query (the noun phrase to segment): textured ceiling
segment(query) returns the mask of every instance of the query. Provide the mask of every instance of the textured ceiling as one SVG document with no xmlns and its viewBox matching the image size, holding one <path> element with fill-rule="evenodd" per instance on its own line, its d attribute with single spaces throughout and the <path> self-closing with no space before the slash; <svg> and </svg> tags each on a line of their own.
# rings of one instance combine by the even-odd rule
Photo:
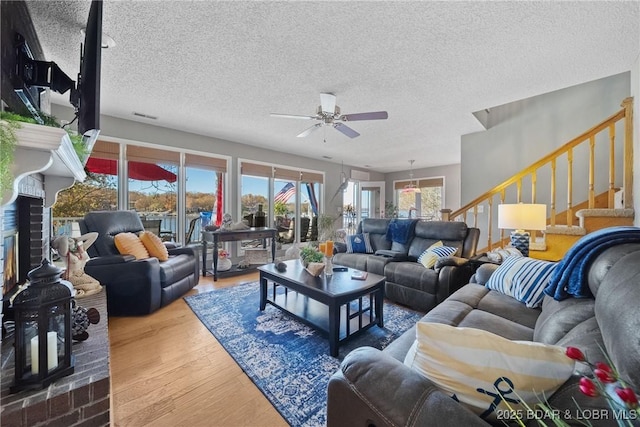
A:
<svg viewBox="0 0 640 427">
<path fill-rule="evenodd" d="M 331 156 L 333 160 L 382 172 L 408 170 L 408 159 L 416 159 L 415 168 L 460 163 L 460 135 L 483 130 L 473 112 L 630 70 L 640 51 L 640 2 L 390 2 L 104 1 L 103 31 L 114 39 L 117 46 L 103 50 L 101 108 L 104 114 L 316 158 Z M 28 1 L 47 61 L 55 61 L 72 79 L 78 74 L 81 33 L 88 16 L 89 2 Z M 307 121 L 270 117 L 269 112 L 313 115 L 319 103 L 319 92 L 334 92 L 343 113 L 387 110 L 388 120 L 349 123 L 361 136 L 352 140 L 330 127 L 302 139 L 295 136 L 313 123 Z M 68 105 L 68 95 L 53 95 L 52 102 Z M 157 121 L 136 117 L 133 112 L 156 116 Z"/>
</svg>

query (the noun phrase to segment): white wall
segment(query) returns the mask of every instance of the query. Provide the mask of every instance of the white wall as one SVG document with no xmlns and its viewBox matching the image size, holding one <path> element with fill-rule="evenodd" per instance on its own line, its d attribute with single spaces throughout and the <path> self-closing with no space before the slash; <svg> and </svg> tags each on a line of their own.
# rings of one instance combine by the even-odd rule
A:
<svg viewBox="0 0 640 427">
<path fill-rule="evenodd" d="M 621 109 L 621 101 L 630 95 L 630 72 L 616 75 L 552 92 L 496 108 L 501 114 L 501 119 L 492 127 L 485 131 L 462 136 L 461 177 L 461 202 L 465 204 L 555 149 Z M 574 169 L 582 165 L 575 163 Z"/>
</svg>

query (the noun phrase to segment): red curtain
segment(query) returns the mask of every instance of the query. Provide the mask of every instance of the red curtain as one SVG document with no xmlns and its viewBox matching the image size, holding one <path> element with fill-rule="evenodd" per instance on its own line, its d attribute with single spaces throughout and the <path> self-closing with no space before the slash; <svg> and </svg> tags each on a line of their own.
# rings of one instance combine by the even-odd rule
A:
<svg viewBox="0 0 640 427">
<path fill-rule="evenodd" d="M 222 223 L 223 207 L 223 188 L 222 173 L 218 171 L 217 176 L 217 184 L 216 207 L 216 218 L 215 225 L 220 227 Z"/>
</svg>

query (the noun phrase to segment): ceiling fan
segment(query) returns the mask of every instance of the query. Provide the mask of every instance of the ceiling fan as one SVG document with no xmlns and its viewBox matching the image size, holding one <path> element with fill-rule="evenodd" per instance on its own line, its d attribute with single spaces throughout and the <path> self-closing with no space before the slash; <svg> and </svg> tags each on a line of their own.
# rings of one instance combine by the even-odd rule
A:
<svg viewBox="0 0 640 427">
<path fill-rule="evenodd" d="M 321 105 L 317 107 L 317 112 L 315 116 L 294 115 L 287 114 L 271 113 L 271 117 L 278 117 L 308 120 L 316 120 L 319 122 L 308 128 L 296 137 L 305 137 L 324 126 L 330 126 L 334 128 L 350 138 L 354 138 L 360 135 L 358 132 L 343 123 L 350 121 L 379 120 L 388 118 L 388 113 L 383 111 L 349 114 L 341 114 L 340 108 L 336 104 L 336 96 L 331 93 L 321 93 L 320 96 Z"/>
</svg>

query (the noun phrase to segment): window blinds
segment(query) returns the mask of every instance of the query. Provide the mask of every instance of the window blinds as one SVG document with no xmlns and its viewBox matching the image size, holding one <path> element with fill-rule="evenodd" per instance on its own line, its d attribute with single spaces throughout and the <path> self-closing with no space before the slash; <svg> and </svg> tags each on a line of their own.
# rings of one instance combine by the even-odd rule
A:
<svg viewBox="0 0 640 427">
<path fill-rule="evenodd" d="M 271 177 L 283 180 L 294 181 L 298 181 L 310 183 L 323 183 L 323 175 L 319 173 L 310 172 L 267 165 L 248 162 L 241 162 L 241 174 L 262 177 Z"/>
<path fill-rule="evenodd" d="M 402 181 L 396 181 L 394 185 L 395 190 L 400 190 L 411 183 L 415 184 L 418 188 L 437 187 L 442 187 L 444 184 L 444 178 L 429 178 L 427 179 L 418 179 Z"/>
</svg>

